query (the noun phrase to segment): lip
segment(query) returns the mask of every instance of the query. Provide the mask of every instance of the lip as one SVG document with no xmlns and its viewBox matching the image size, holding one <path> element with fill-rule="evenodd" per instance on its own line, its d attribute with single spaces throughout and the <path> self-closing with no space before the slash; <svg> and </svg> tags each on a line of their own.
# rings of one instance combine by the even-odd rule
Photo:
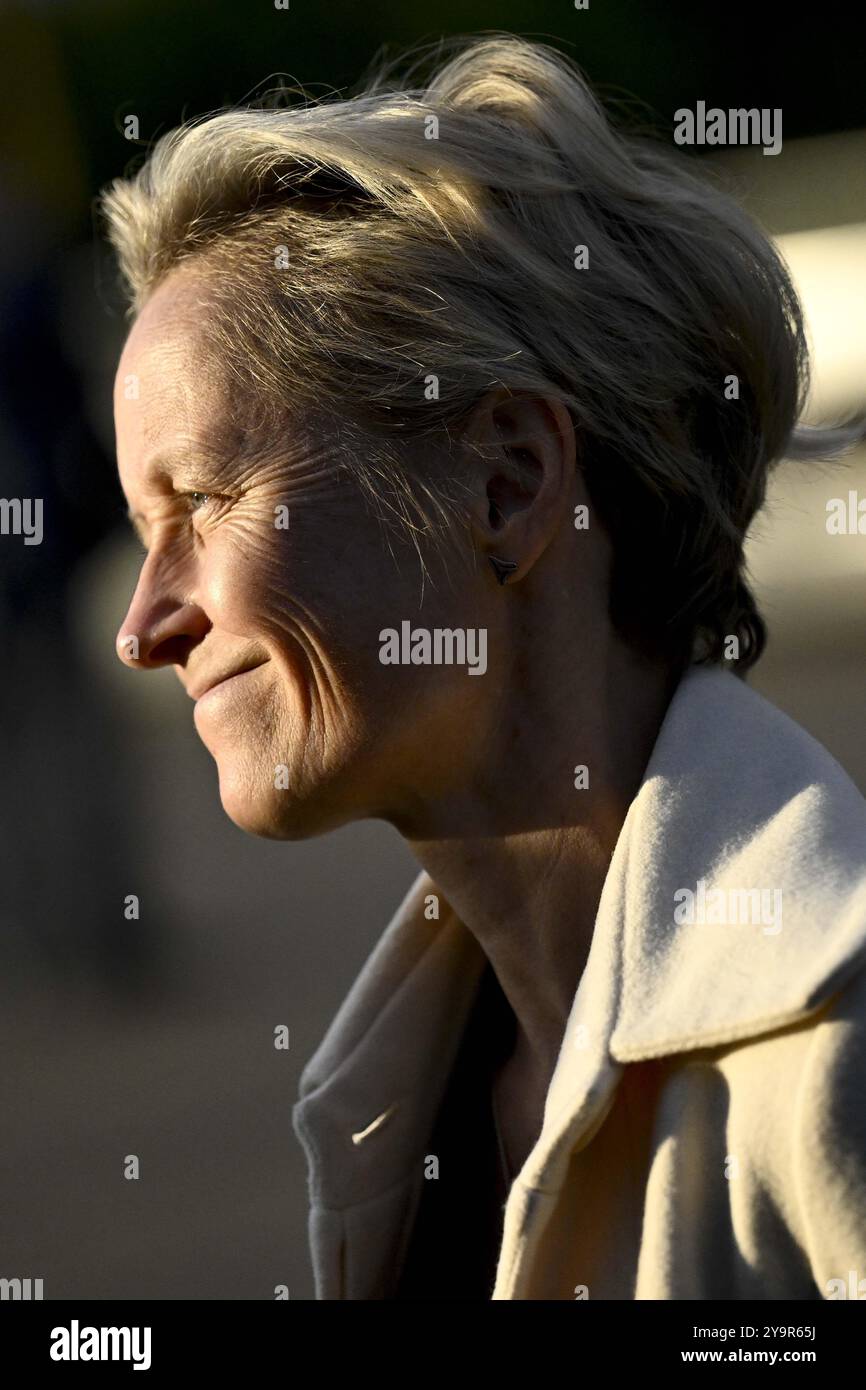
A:
<svg viewBox="0 0 866 1390">
<path fill-rule="evenodd" d="M 191 688 L 187 692 L 193 700 L 197 702 L 205 695 L 234 679 L 253 670 L 257 669 L 266 663 L 262 661 L 246 667 L 242 667 L 219 676 L 205 684 Z"/>
</svg>

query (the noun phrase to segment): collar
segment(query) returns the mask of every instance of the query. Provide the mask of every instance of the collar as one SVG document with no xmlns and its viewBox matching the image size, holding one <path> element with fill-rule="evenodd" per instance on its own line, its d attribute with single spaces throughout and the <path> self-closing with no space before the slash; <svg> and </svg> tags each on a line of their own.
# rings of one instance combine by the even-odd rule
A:
<svg viewBox="0 0 866 1390">
<path fill-rule="evenodd" d="M 603 1119 L 623 1064 L 741 1040 L 787 1025 L 818 1009 L 862 963 L 866 951 L 866 802 L 826 749 L 729 671 L 694 666 L 685 674 L 671 701 L 644 776 L 618 838 L 602 893 L 589 957 L 569 1017 L 547 1099 L 542 1136 L 519 1176 L 523 1185 L 543 1190 L 556 1185 L 557 1160 Z M 348 1205 L 405 1177 L 407 1155 L 426 1142 L 487 959 L 476 940 L 422 871 L 406 894 L 302 1075 L 295 1122 L 312 1155 L 354 1152 L 354 1161 L 319 1163 L 311 1174 L 311 1196 L 326 1205 Z M 389 1142 L 365 1146 L 369 1135 L 386 1128 Z"/>
</svg>

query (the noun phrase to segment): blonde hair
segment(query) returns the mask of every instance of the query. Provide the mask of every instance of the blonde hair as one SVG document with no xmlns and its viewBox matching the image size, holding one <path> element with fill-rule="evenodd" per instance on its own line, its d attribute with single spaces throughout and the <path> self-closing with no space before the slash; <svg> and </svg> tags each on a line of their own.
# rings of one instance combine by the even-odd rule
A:
<svg viewBox="0 0 866 1390">
<path fill-rule="evenodd" d="M 741 672 L 760 656 L 766 632 L 743 573 L 743 537 L 764 496 L 768 470 L 781 456 L 833 457 L 863 435 L 863 421 L 820 432 L 797 426 L 808 388 L 808 361 L 801 310 L 787 270 L 769 240 L 730 197 L 695 174 L 686 157 L 648 137 L 616 130 L 577 68 L 556 50 L 509 35 L 457 40 L 426 84 L 399 88 L 383 67 L 358 95 L 272 109 L 232 109 L 188 123 L 160 139 L 137 175 L 113 182 L 101 202 L 135 314 L 171 269 L 192 262 L 207 282 L 210 338 L 231 371 L 264 400 L 332 428 L 347 463 L 372 496 L 410 530 L 426 530 L 430 502 L 453 517 L 459 473 L 454 447 L 472 406 L 491 387 L 559 397 L 572 413 L 588 492 L 615 545 L 611 618 L 635 642 L 695 660 L 721 661 L 727 636 L 739 637 Z M 421 475 L 419 443 L 436 440 L 444 446 L 438 471 Z M 726 399 L 725 383 L 738 380 L 739 399 Z M 580 246 L 587 247 L 588 266 L 575 268 Z"/>
</svg>

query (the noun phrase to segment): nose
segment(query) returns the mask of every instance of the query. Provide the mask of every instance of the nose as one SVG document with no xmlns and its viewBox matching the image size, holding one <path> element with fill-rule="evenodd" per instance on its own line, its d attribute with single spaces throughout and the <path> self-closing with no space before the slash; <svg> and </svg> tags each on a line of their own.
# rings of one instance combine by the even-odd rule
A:
<svg viewBox="0 0 866 1390">
<path fill-rule="evenodd" d="M 134 669 L 155 669 L 169 665 L 185 666 L 189 654 L 210 629 L 211 623 L 201 606 L 183 595 L 168 575 L 161 578 L 163 569 L 156 554 L 152 553 L 145 561 L 127 613 L 116 639 L 116 649 L 119 659 Z"/>
</svg>

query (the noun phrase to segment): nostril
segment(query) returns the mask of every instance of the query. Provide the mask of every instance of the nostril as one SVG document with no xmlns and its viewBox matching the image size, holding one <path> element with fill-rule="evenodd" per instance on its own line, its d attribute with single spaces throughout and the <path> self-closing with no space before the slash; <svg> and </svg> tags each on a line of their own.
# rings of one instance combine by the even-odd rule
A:
<svg viewBox="0 0 866 1390">
<path fill-rule="evenodd" d="M 151 665 L 182 665 L 186 660 L 192 645 L 189 637 L 177 635 L 163 639 L 151 648 L 148 658 Z"/>
</svg>

